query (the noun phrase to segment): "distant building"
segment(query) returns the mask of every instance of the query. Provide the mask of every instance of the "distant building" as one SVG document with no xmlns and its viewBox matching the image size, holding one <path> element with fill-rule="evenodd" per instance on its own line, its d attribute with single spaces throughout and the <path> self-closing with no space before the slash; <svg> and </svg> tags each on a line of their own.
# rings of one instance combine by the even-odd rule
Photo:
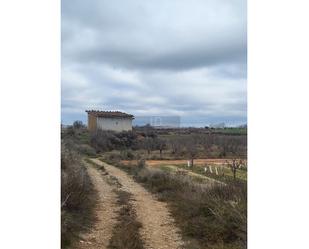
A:
<svg viewBox="0 0 309 249">
<path fill-rule="evenodd" d="M 221 127 L 221 129 L 224 128 L 225 128 L 225 123 L 218 123 L 216 124 L 210 124 L 209 127 L 211 128 L 215 128 L 220 129 Z"/>
<path fill-rule="evenodd" d="M 148 125 L 152 127 L 153 128 L 162 129 L 175 128 L 179 128 L 180 126 L 180 116 L 138 116 L 134 118 L 133 125 L 138 126 L 146 126 Z"/>
<path fill-rule="evenodd" d="M 98 130 L 110 130 L 119 132 L 122 131 L 127 131 L 132 130 L 132 121 L 135 117 L 133 115 L 117 111 L 102 111 L 90 110 L 86 110 L 86 111 L 88 115 L 88 130 L 92 132 L 94 132 Z"/>
</svg>

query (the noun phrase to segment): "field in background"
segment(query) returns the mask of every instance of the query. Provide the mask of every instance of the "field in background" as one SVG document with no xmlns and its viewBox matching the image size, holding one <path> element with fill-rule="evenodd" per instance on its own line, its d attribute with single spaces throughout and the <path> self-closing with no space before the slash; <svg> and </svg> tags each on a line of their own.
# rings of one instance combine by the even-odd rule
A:
<svg viewBox="0 0 309 249">
<path fill-rule="evenodd" d="M 210 177 L 216 179 L 222 179 L 226 178 L 230 179 L 233 178 L 233 174 L 227 163 L 231 163 L 231 159 L 194 159 L 194 167 L 188 166 L 189 160 L 145 160 L 145 164 L 151 167 L 160 168 L 164 170 L 168 170 L 168 168 L 172 170 L 182 169 L 186 171 L 191 171 L 197 174 L 204 176 Z M 248 167 L 244 166 L 238 169 L 236 175 L 237 179 L 242 180 L 247 180 L 247 168 Z M 138 161 L 136 160 L 122 160 L 121 163 L 129 166 L 136 165 Z M 247 164 L 246 160 L 243 160 L 245 166 Z M 205 173 L 205 167 L 208 168 Z M 211 169 L 212 172 L 210 172 L 210 167 Z"/>
</svg>

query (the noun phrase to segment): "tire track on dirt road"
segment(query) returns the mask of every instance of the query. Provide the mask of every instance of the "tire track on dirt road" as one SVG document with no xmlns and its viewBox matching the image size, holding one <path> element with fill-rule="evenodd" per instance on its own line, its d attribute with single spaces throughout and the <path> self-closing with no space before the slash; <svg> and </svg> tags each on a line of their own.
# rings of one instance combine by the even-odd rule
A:
<svg viewBox="0 0 309 249">
<path fill-rule="evenodd" d="M 111 165 L 104 163 L 97 159 L 90 159 L 96 164 L 104 167 L 108 174 L 117 178 L 117 179 L 122 186 L 121 189 L 130 193 L 133 195 L 133 199 L 132 204 L 136 212 L 137 220 L 142 223 L 142 227 L 140 230 L 140 234 L 145 243 L 145 249 L 183 249 L 184 243 L 181 238 L 179 229 L 175 225 L 174 219 L 171 216 L 166 203 L 160 202 L 142 186 L 134 181 L 127 173 Z"/>
<path fill-rule="evenodd" d="M 118 215 L 117 212 L 119 208 L 116 203 L 117 199 L 117 194 L 113 191 L 114 187 L 108 184 L 106 177 L 102 175 L 100 171 L 90 164 L 85 162 L 89 176 L 90 176 L 96 190 L 98 191 L 99 199 L 95 209 L 96 216 L 98 220 L 94 225 L 93 229 L 87 234 L 81 235 L 81 239 L 77 247 L 79 249 L 106 249 L 112 236 L 113 229 L 117 221 L 116 219 Z"/>
</svg>

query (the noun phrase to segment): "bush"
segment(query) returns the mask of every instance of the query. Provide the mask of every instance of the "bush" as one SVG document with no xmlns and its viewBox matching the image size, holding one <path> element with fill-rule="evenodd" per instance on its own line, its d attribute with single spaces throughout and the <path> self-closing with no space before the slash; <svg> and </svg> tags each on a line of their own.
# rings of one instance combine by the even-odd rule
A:
<svg viewBox="0 0 309 249">
<path fill-rule="evenodd" d="M 144 159 L 141 159 L 139 160 L 137 166 L 139 170 L 140 168 L 140 170 L 145 168 L 146 167 L 146 163 Z"/>
<path fill-rule="evenodd" d="M 131 160 L 135 158 L 134 154 L 133 154 L 132 150 L 124 150 L 122 151 L 121 152 L 121 159 L 124 160 Z"/>
<path fill-rule="evenodd" d="M 61 247 L 64 248 L 70 245 L 81 231 L 87 231 L 93 222 L 94 218 L 93 210 L 96 203 L 97 194 L 90 179 L 79 155 L 74 150 L 69 143 L 62 142 L 61 153 Z"/>
<path fill-rule="evenodd" d="M 96 134 L 92 134 L 91 141 L 91 145 L 97 149 L 97 150 L 102 152 L 111 151 L 115 149 L 119 150 L 128 149 L 138 149 L 138 142 L 137 135 L 136 133 L 132 131 L 128 131 L 118 132 L 108 131 L 98 130 Z"/>
<path fill-rule="evenodd" d="M 66 134 L 69 136 L 75 136 L 75 131 L 73 127 L 74 126 L 69 126 L 66 130 Z"/>
<path fill-rule="evenodd" d="M 84 144 L 77 146 L 77 151 L 82 154 L 88 156 L 92 156 L 90 157 L 96 156 L 96 152 L 94 148 L 93 149 L 90 145 Z"/>
<path fill-rule="evenodd" d="M 110 152 L 107 157 L 108 162 L 109 161 L 116 162 L 120 162 L 122 159 L 122 157 L 119 152 Z"/>
</svg>

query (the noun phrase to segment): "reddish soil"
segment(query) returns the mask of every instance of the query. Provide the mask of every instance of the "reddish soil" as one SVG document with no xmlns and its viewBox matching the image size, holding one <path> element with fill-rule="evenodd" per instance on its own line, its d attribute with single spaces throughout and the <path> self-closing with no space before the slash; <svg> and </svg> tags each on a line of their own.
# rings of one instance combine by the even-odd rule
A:
<svg viewBox="0 0 309 249">
<path fill-rule="evenodd" d="M 149 166 L 159 166 L 163 164 L 170 164 L 174 165 L 183 164 L 187 164 L 187 161 L 189 160 L 182 159 L 180 160 L 146 160 L 146 164 Z M 194 159 L 194 164 L 196 165 L 215 164 L 220 165 L 225 164 L 226 161 L 230 161 L 230 159 Z M 137 160 L 122 160 L 122 164 L 123 163 L 127 165 L 131 163 L 134 164 L 138 163 L 137 162 Z"/>
</svg>

